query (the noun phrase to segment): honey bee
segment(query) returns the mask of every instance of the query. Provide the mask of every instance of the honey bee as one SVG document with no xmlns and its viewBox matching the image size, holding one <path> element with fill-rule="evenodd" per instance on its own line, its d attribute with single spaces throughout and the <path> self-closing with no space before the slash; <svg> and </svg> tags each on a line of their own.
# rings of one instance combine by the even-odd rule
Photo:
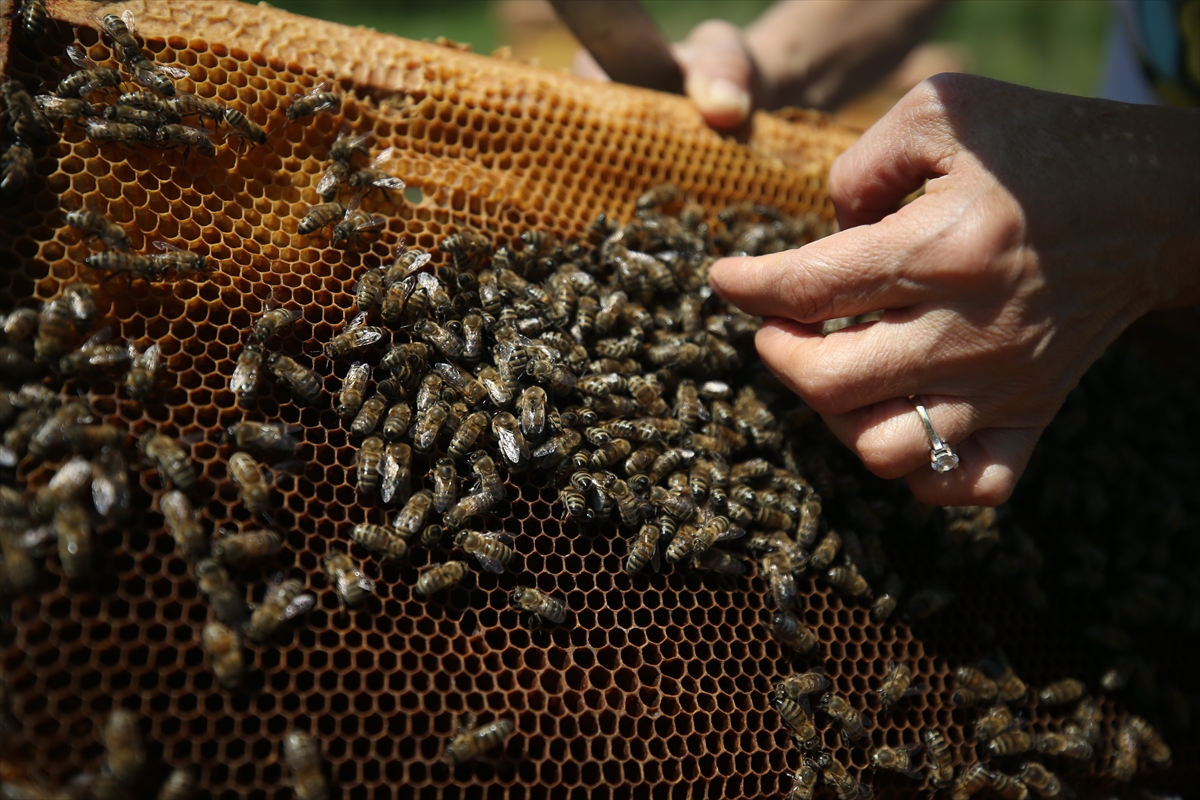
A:
<svg viewBox="0 0 1200 800">
<path fill-rule="evenodd" d="M 205 558 L 195 563 L 195 571 L 200 589 L 204 592 L 213 607 L 215 616 L 218 621 L 235 628 L 239 627 L 245 619 L 246 607 L 240 591 L 233 583 L 225 569 L 214 558 Z"/>
<path fill-rule="evenodd" d="M 566 616 L 566 604 L 561 600 L 550 596 L 533 587 L 516 587 L 510 595 L 510 602 L 511 606 L 521 611 L 528 612 L 536 624 L 543 622 L 562 623 Z"/>
<path fill-rule="evenodd" d="M 434 370 L 443 378 L 446 383 L 462 395 L 470 406 L 475 406 L 482 402 L 488 395 L 487 389 L 478 381 L 467 372 L 453 364 L 445 363 L 434 364 Z"/>
<path fill-rule="evenodd" d="M 188 559 L 195 562 L 206 557 L 209 551 L 209 543 L 197 516 L 187 496 L 177 490 L 171 490 L 164 493 L 159 501 L 160 510 L 164 517 L 165 524 L 181 553 Z"/>
<path fill-rule="evenodd" d="M 1141 748 L 1138 738 L 1132 728 L 1126 723 L 1118 729 L 1114 745 L 1114 751 L 1109 769 L 1110 774 L 1118 781 L 1127 783 L 1132 780 L 1138 766 L 1138 758 Z"/>
<path fill-rule="evenodd" d="M 1026 786 L 1032 789 L 1041 797 L 1050 800 L 1064 796 L 1064 787 L 1056 775 L 1037 762 L 1026 762 L 1022 765 L 1019 777 Z"/>
<path fill-rule="evenodd" d="M 530 455 L 530 451 L 516 419 L 513 415 L 507 412 L 499 412 L 492 419 L 492 433 L 496 437 L 501 454 L 512 467 L 520 467 L 527 461 Z"/>
<path fill-rule="evenodd" d="M 381 465 L 384 457 L 384 443 L 382 439 L 373 436 L 365 439 L 360 448 L 358 455 L 357 478 L 357 490 L 363 494 L 372 494 L 379 488 L 382 469 Z"/>
<path fill-rule="evenodd" d="M 792 606 L 797 595 L 797 588 L 794 569 L 783 553 L 771 553 L 762 559 L 762 570 L 765 575 L 775 603 L 781 609 L 787 609 Z"/>
<path fill-rule="evenodd" d="M 294 322 L 301 318 L 301 313 L 297 310 L 280 307 L 268 308 L 254 324 L 252 334 L 254 341 L 261 345 L 268 341 L 272 336 L 281 335 L 291 328 Z M 269 306 L 271 301 L 267 301 Z"/>
<path fill-rule="evenodd" d="M 205 626 L 202 633 L 202 641 L 212 660 L 212 669 L 222 687 L 232 689 L 241 687 L 245 674 L 245 660 L 240 636 L 235 630 L 220 622 L 213 620 Z"/>
<path fill-rule="evenodd" d="M 1093 757 L 1094 749 L 1086 740 L 1068 735 L 1048 732 L 1035 735 L 1032 742 L 1034 748 L 1045 755 L 1081 760 L 1089 760 Z"/>
<path fill-rule="evenodd" d="M 245 635 L 252 641 L 260 644 L 264 643 L 286 622 L 303 614 L 315 605 L 315 598 L 312 594 L 302 593 L 303 586 L 299 580 L 289 579 L 269 589 L 261 605 L 254 609 L 245 628 Z"/>
<path fill-rule="evenodd" d="M 974 733 L 978 740 L 985 741 L 992 739 L 1013 728 L 1015 724 L 1015 719 L 1010 709 L 1005 706 L 995 706 L 985 711 L 983 715 L 975 722 Z"/>
<path fill-rule="evenodd" d="M 116 368 L 124 368 L 131 360 L 131 350 L 126 342 L 108 342 L 103 340 L 109 335 L 106 329 L 87 340 L 79 349 L 62 357 L 59 361 L 58 370 L 64 377 L 71 377 L 84 373 L 91 375 L 104 370 Z"/>
<path fill-rule="evenodd" d="M 341 96 L 329 90 L 329 85 L 322 82 L 306 93 L 293 95 L 286 111 L 286 118 L 290 121 L 295 121 L 323 111 L 335 112 L 341 106 Z"/>
<path fill-rule="evenodd" d="M 546 410 L 546 393 L 544 389 L 534 386 L 524 390 L 517 404 L 520 430 L 527 438 L 540 439 L 545 428 Z"/>
<path fill-rule="evenodd" d="M 393 442 L 403 437 L 409 430 L 412 419 L 412 408 L 407 402 L 401 401 L 393 405 L 386 414 L 382 430 L 383 437 L 389 442 Z"/>
<path fill-rule="evenodd" d="M 515 382 L 507 380 L 495 369 L 485 364 L 480 366 L 477 372 L 477 378 L 497 408 L 505 408 L 511 403 L 517 387 Z"/>
<path fill-rule="evenodd" d="M 348 130 L 343 130 L 338 136 L 329 150 L 329 158 L 333 161 L 340 163 L 347 164 L 351 161 L 356 152 L 365 156 L 369 154 L 369 149 L 366 144 L 369 139 L 369 135 L 351 135 Z"/>
<path fill-rule="evenodd" d="M 475 728 L 473 719 L 452 738 L 445 752 L 444 761 L 452 766 L 464 763 L 502 744 L 515 731 L 515 725 L 510 719 L 501 718 L 482 726 Z"/>
<path fill-rule="evenodd" d="M 843 738 L 847 744 L 864 739 L 866 735 L 861 716 L 844 698 L 831 692 L 823 695 L 820 701 L 820 706 L 824 708 L 838 726 Z"/>
<path fill-rule="evenodd" d="M 449 530 L 459 530 L 470 517 L 481 515 L 487 511 L 501 499 L 500 495 L 482 489 L 478 492 L 468 495 L 462 499 L 443 516 L 443 523 Z"/>
<path fill-rule="evenodd" d="M 1171 750 L 1154 727 L 1142 717 L 1130 714 L 1125 724 L 1134 735 L 1142 748 L 1147 759 L 1152 763 L 1159 766 L 1169 766 L 1172 759 Z"/>
<path fill-rule="evenodd" d="M 155 248 L 164 252 L 150 255 L 149 259 L 153 265 L 157 274 L 163 275 L 169 272 L 174 272 L 178 275 L 194 273 L 206 273 L 210 271 L 210 267 L 206 258 L 199 254 L 184 250 L 166 242 L 157 240 L 153 242 Z"/>
<path fill-rule="evenodd" d="M 450 406 L 442 401 L 438 401 L 419 414 L 412 431 L 413 448 L 419 452 L 426 453 L 432 449 L 441 430 L 449 418 L 450 414 Z"/>
<path fill-rule="evenodd" d="M 284 741 L 284 758 L 292 776 L 292 781 L 298 800 L 328 800 L 329 792 L 325 777 L 318 743 L 311 737 L 301 731 L 291 731 Z"/>
<path fill-rule="evenodd" d="M 871 591 L 868 583 L 851 563 L 829 569 L 826 575 L 831 584 L 837 587 L 852 597 L 869 598 Z"/>
<path fill-rule="evenodd" d="M 141 775 L 146 762 L 146 756 L 139 723 L 132 713 L 124 709 L 117 709 L 112 712 L 103 729 L 103 738 L 106 750 L 106 765 L 112 776 L 122 783 L 128 785 L 135 784 Z"/>
<path fill-rule="evenodd" d="M 469 573 L 468 565 L 462 561 L 451 561 L 443 563 L 431 565 L 420 571 L 418 581 L 414 588 L 414 592 L 420 595 L 427 596 L 460 583 Z"/>
<path fill-rule="evenodd" d="M 360 312 L 366 312 L 378 305 L 384 293 L 384 275 L 379 269 L 369 269 L 359 280 L 355 288 L 356 305 Z"/>
<path fill-rule="evenodd" d="M 998 795 L 1008 800 L 1027 800 L 1029 796 L 1028 789 L 1020 779 L 998 771 L 991 771 L 992 789 Z"/>
<path fill-rule="evenodd" d="M 230 390 L 235 394 L 239 408 L 246 410 L 253 408 L 257 398 L 258 387 L 264 356 L 262 349 L 253 345 L 247 345 L 240 354 L 230 384 Z"/>
<path fill-rule="evenodd" d="M 1089 699 L 1083 699 L 1079 703 L 1072 715 L 1073 719 L 1064 725 L 1063 732 L 1069 735 L 1086 741 L 1093 746 L 1099 741 L 1103 715 L 1099 708 Z"/>
<path fill-rule="evenodd" d="M 368 191 L 378 189 L 385 193 L 389 191 L 402 191 L 407 187 L 403 180 L 388 173 L 380 167 L 395 158 L 395 152 L 393 148 L 386 148 L 373 159 L 369 167 L 354 172 L 349 179 L 350 186 Z"/>
<path fill-rule="evenodd" d="M 114 13 L 107 14 L 99 19 L 101 27 L 113 40 L 115 46 L 114 52 L 125 64 L 132 64 L 144 56 L 134 35 L 136 24 L 133 12 L 126 9 L 120 16 Z"/>
<path fill-rule="evenodd" d="M 827 762 L 823 770 L 823 775 L 825 782 L 833 786 L 839 800 L 871 800 L 873 793 L 870 787 L 863 784 L 848 774 L 845 766 L 835 758 L 827 755 Z"/>
<path fill-rule="evenodd" d="M 907 664 L 889 659 L 887 674 L 878 692 L 881 703 L 886 708 L 898 702 L 905 697 L 917 693 L 917 689 L 911 686 L 912 682 L 912 670 Z"/>
<path fill-rule="evenodd" d="M 435 524 L 430 524 L 422 531 L 421 538 L 421 543 L 425 546 L 430 548 L 443 546 L 445 530 L 441 525 Z"/>
<path fill-rule="evenodd" d="M 187 491 L 195 487 L 197 480 L 196 472 L 185 451 L 176 441 L 165 435 L 156 433 L 148 433 L 138 442 L 144 457 L 156 467 L 164 484 L 173 484 L 176 488 Z"/>
<path fill-rule="evenodd" d="M 404 559 L 407 554 L 407 542 L 396 530 L 387 526 L 361 523 L 352 528 L 352 538 L 369 549 L 382 553 L 384 560 L 398 561 Z"/>
<path fill-rule="evenodd" d="M 984 748 L 993 756 L 1005 756 L 1026 752 L 1034 748 L 1034 741 L 1028 733 L 1018 730 L 1008 730 L 987 741 Z"/>
<path fill-rule="evenodd" d="M 193 774 L 188 770 L 177 769 L 172 771 L 160 790 L 156 800 L 194 800 L 197 792 L 197 783 Z"/>
<path fill-rule="evenodd" d="M 67 47 L 67 56 L 81 69 L 69 75 L 60 82 L 53 93 L 61 98 L 68 99 L 84 97 L 101 88 L 118 86 L 125 81 L 117 69 L 100 67 L 86 55 L 84 51 L 73 45 Z"/>
<path fill-rule="evenodd" d="M 656 524 L 644 524 L 640 529 L 631 544 L 625 567 L 626 572 L 630 575 L 635 575 L 645 568 L 646 564 L 652 562 L 656 572 L 659 566 L 658 545 L 663 530 Z M 569 513 L 578 518 L 579 514 L 574 513 L 568 506 Z M 564 492 L 563 500 L 567 504 L 567 499 Z"/>
<path fill-rule="evenodd" d="M 361 605 L 367 594 L 374 591 L 375 582 L 366 576 L 355 562 L 348 554 L 338 551 L 333 551 L 324 560 L 325 570 L 336 591 L 342 608 L 355 608 Z"/>
<path fill-rule="evenodd" d="M 38 312 L 32 308 L 18 308 L 3 316 L 2 330 L 6 338 L 11 342 L 20 341 L 24 342 L 32 339 L 37 332 L 38 324 Z"/>
<path fill-rule="evenodd" d="M 397 533 L 405 539 L 409 539 L 419 534 L 423 527 L 425 520 L 434 502 L 433 494 L 428 490 L 421 490 L 410 497 L 405 505 L 397 514 L 393 522 L 393 526 Z"/>
<path fill-rule="evenodd" d="M 463 347 L 462 358 L 469 362 L 476 362 L 482 354 L 484 342 L 484 320 L 480 314 L 472 312 L 464 316 L 462 322 L 462 329 Z"/>
<path fill-rule="evenodd" d="M 130 504 L 130 492 L 128 470 L 128 464 L 119 450 L 114 447 L 103 447 L 92 464 L 92 489 L 93 506 L 100 515 L 111 521 L 121 520 L 128 512 Z"/>
<path fill-rule="evenodd" d="M 366 436 L 373 433 L 378 426 L 387 408 L 387 400 L 376 393 L 367 399 L 357 413 L 351 425 L 351 433 L 356 436 Z"/>
<path fill-rule="evenodd" d="M 156 133 L 135 123 L 114 122 L 95 118 L 90 118 L 86 123 L 88 139 L 101 144 L 109 143 L 128 144 L 153 144 L 157 142 Z"/>
<path fill-rule="evenodd" d="M 222 536 L 212 543 L 211 548 L 212 557 L 233 568 L 242 568 L 257 560 L 271 557 L 277 554 L 281 548 L 282 540 L 278 533 L 268 530 L 254 530 L 246 532 Z"/>
<path fill-rule="evenodd" d="M 342 220 L 334 225 L 332 240 L 334 244 L 346 240 L 351 240 L 368 230 L 384 226 L 387 221 L 382 217 L 373 215 L 359 208 L 361 197 L 356 195 L 348 203 Z"/>
<path fill-rule="evenodd" d="M 784 800 L 812 800 L 815 790 L 819 775 L 816 767 L 806 761 L 792 777 L 792 784 Z"/>
<path fill-rule="evenodd" d="M 998 686 L 981 671 L 975 668 L 967 666 L 955 668 L 955 675 L 961 687 L 965 687 L 971 694 L 976 701 L 989 701 L 995 699 L 998 694 Z"/>
<path fill-rule="evenodd" d="M 776 694 L 782 693 L 793 700 L 798 700 L 807 695 L 823 692 L 829 688 L 830 683 L 823 668 L 817 668 L 809 672 L 789 676 L 776 685 Z"/>
<path fill-rule="evenodd" d="M 951 790 L 951 797 L 955 800 L 967 800 L 974 795 L 992 786 L 993 782 L 991 774 L 984 764 L 976 763 L 967 768 L 953 783 Z"/>
<path fill-rule="evenodd" d="M 381 479 L 380 484 L 381 499 L 386 503 L 394 501 L 405 503 L 410 499 L 411 465 L 411 450 L 408 445 L 397 443 L 388 445 L 382 456 L 382 462 L 378 470 Z"/>
<path fill-rule="evenodd" d="M 914 758 L 921 751 L 922 746 L 919 742 L 907 745 L 898 747 L 883 747 L 875 748 L 870 751 L 870 758 L 871 766 L 877 769 L 885 769 L 897 772 L 915 780 L 920 780 L 924 774 L 914 766 Z"/>
<path fill-rule="evenodd" d="M 10 129 L 19 140 L 33 144 L 45 144 L 51 141 L 54 134 L 49 122 L 19 80 L 9 80 L 0 85 L 0 96 L 4 98 Z"/>
<path fill-rule="evenodd" d="M 793 738 L 804 748 L 810 750 L 816 749 L 820 743 L 819 735 L 813 721 L 807 700 L 803 698 L 799 702 L 795 701 L 780 693 L 776 693 L 772 701 L 784 723 L 793 731 Z"/>
<path fill-rule="evenodd" d="M 445 511 L 457 501 L 457 475 L 453 458 L 443 458 L 438 460 L 434 475 L 434 508 L 440 513 Z"/>
<path fill-rule="evenodd" d="M 942 733 L 936 729 L 925 729 L 922 733 L 926 754 L 926 763 L 928 767 L 930 784 L 936 787 L 943 788 L 951 784 L 954 774 L 954 767 L 953 756 Z"/>
<path fill-rule="evenodd" d="M 811 547 L 816 541 L 820 515 L 822 508 L 820 499 L 814 496 L 805 499 L 801 505 L 800 514 L 796 534 L 797 541 L 804 547 Z"/>
<path fill-rule="evenodd" d="M 814 632 L 806 626 L 793 614 L 789 611 L 782 609 L 775 611 L 769 626 L 771 634 L 784 645 L 802 655 L 809 654 L 818 648 L 819 642 Z"/>
<path fill-rule="evenodd" d="M 242 449 L 252 449 L 271 456 L 285 457 L 294 455 L 299 443 L 284 424 L 243 421 L 229 426 L 222 437 L 224 441 Z"/>
<path fill-rule="evenodd" d="M 679 188 L 672 184 L 661 184 L 648 190 L 636 199 L 636 208 L 640 211 L 660 210 L 676 202 L 680 196 Z"/>
<path fill-rule="evenodd" d="M 359 351 L 367 349 L 380 342 L 388 335 L 388 331 L 382 327 L 375 327 L 368 324 L 338 333 L 330 343 L 325 345 L 325 355 L 335 360 Z"/>
<path fill-rule="evenodd" d="M 31 42 L 37 42 L 45 33 L 49 17 L 44 0 L 22 0 L 17 16 L 24 37 Z"/>
<path fill-rule="evenodd" d="M 885 622 L 897 609 L 901 584 L 898 575 L 892 573 L 885 579 L 884 590 L 873 601 L 870 613 L 871 619 L 877 622 Z"/>
<path fill-rule="evenodd" d="M 1038 700 L 1041 705 L 1061 705 L 1079 699 L 1087 689 L 1082 682 L 1073 678 L 1069 678 L 1049 684 L 1038 691 Z"/>
<path fill-rule="evenodd" d="M 268 360 L 268 366 L 276 377 L 288 384 L 293 393 L 303 401 L 310 404 L 316 404 L 320 399 L 323 387 L 321 379 L 316 373 L 300 365 L 290 357 L 282 354 L 273 353 Z"/>
<path fill-rule="evenodd" d="M 483 236 L 472 231 L 461 231 L 444 238 L 440 244 L 440 249 L 451 254 L 456 270 L 462 272 L 471 269 L 477 265 L 482 263 L 491 256 L 492 250 L 491 243 Z M 485 304 L 485 310 L 489 310 Z"/>
<path fill-rule="evenodd" d="M 54 95 L 37 95 L 34 99 L 44 117 L 51 122 L 60 123 L 68 119 L 78 122 L 86 118 L 98 116 L 97 110 L 91 103 L 77 97 L 61 97 Z"/>
<path fill-rule="evenodd" d="M 811 563 L 814 568 L 822 571 L 827 569 L 841 548 L 842 542 L 841 536 L 835 531 L 830 530 L 813 551 L 811 555 Z"/>
<path fill-rule="evenodd" d="M 311 207 L 308 212 L 301 220 L 298 227 L 298 232 L 302 235 L 309 235 L 325 227 L 336 224 L 346 216 L 347 208 L 345 204 L 335 201 L 331 201 Z"/>
<path fill-rule="evenodd" d="M 58 549 L 63 570 L 68 578 L 75 579 L 87 576 L 92 572 L 93 562 L 93 534 L 87 513 L 80 504 L 69 502 L 58 506 L 53 517 L 53 529 L 58 538 Z"/>
<path fill-rule="evenodd" d="M 511 547 L 504 542 L 511 540 L 511 535 L 501 531 L 484 533 L 476 531 L 460 531 L 455 538 L 455 545 L 467 553 L 475 557 L 483 569 L 500 574 L 504 572 L 504 567 L 510 563 L 515 554 Z"/>
<path fill-rule="evenodd" d="M 98 237 L 110 248 L 128 251 L 133 246 L 128 233 L 118 225 L 102 215 L 83 210 L 75 210 L 67 213 L 64 219 L 68 225 L 82 231 L 85 235 Z"/>
<path fill-rule="evenodd" d="M 225 121 L 225 108 L 219 101 L 184 92 L 165 100 L 152 93 L 139 92 L 122 95 L 117 101 L 124 104 L 155 109 L 168 108 L 180 117 L 195 116 L 217 123 Z"/>
<path fill-rule="evenodd" d="M 266 514 L 270 508 L 270 488 L 262 468 L 248 453 L 238 451 L 231 455 L 229 463 L 231 477 L 238 487 L 241 500 L 251 514 Z"/>
<path fill-rule="evenodd" d="M 159 373 L 163 365 L 163 361 L 159 347 L 155 342 L 148 347 L 144 351 L 133 356 L 131 368 L 125 377 L 124 382 L 127 393 L 134 399 L 143 400 L 152 392 Z"/>
<path fill-rule="evenodd" d="M 335 200 L 350 175 L 350 167 L 347 162 L 334 160 L 329 164 L 316 186 L 316 192 L 327 203 Z"/>
<path fill-rule="evenodd" d="M 491 419 L 487 412 L 477 411 L 466 417 L 455 432 L 447 448 L 447 452 L 452 458 L 459 459 L 464 458 L 469 450 L 475 445 L 481 435 L 489 426 Z M 445 510 L 439 508 L 439 512 Z"/>
<path fill-rule="evenodd" d="M 267 141 L 267 132 L 260 126 L 246 117 L 244 113 L 232 108 L 223 108 L 223 120 L 229 127 L 232 135 L 258 145 L 265 145 Z"/>
</svg>

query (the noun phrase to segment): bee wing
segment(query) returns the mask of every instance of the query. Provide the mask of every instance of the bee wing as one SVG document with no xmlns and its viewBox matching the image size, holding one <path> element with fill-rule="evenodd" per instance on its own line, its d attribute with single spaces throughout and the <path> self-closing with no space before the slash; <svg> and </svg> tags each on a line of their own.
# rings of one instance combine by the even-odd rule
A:
<svg viewBox="0 0 1200 800">
<path fill-rule="evenodd" d="M 27 550 L 34 550 L 57 537 L 53 524 L 46 524 L 40 526 L 28 529 L 17 538 L 17 543 L 20 548 Z"/>
<path fill-rule="evenodd" d="M 317 193 L 323 197 L 334 191 L 341 181 L 338 171 L 331 166 L 326 171 L 318 183 L 316 189 Z"/>
<path fill-rule="evenodd" d="M 479 534 L 482 538 L 495 540 L 510 544 L 514 541 L 514 536 L 510 532 L 501 530 L 502 531 L 480 532 Z"/>
<path fill-rule="evenodd" d="M 522 458 L 522 448 L 513 431 L 501 428 L 496 431 L 499 446 L 506 459 L 511 463 L 519 463 Z"/>
<path fill-rule="evenodd" d="M 393 147 L 388 147 L 378 153 L 371 163 L 372 168 L 381 168 L 383 164 L 388 162 L 395 158 L 398 151 Z"/>
<path fill-rule="evenodd" d="M 401 179 L 394 176 L 390 176 L 375 180 L 370 183 L 374 186 L 385 189 L 400 191 L 406 188 L 406 183 Z"/>
<path fill-rule="evenodd" d="M 139 366 L 148 371 L 153 372 L 157 371 L 162 362 L 161 353 L 157 343 L 153 343 L 137 357 Z"/>
<path fill-rule="evenodd" d="M 740 527 L 732 526 L 730 528 L 716 537 L 715 541 L 718 542 L 740 538 L 746 534 L 746 530 Z"/>
<path fill-rule="evenodd" d="M 502 563 L 488 556 L 478 553 L 473 553 L 482 568 L 487 571 L 498 574 L 503 574 L 505 570 Z"/>
<path fill-rule="evenodd" d="M 368 328 L 356 331 L 354 337 L 356 346 L 363 347 L 373 344 L 379 341 L 383 338 L 383 334 L 378 330 Z"/>
<path fill-rule="evenodd" d="M 121 14 L 121 17 L 127 27 L 131 33 L 136 34 L 137 30 L 135 15 L 133 11 L 129 9 L 125 9 Z"/>
<path fill-rule="evenodd" d="M 114 328 L 111 326 L 106 326 L 98 331 L 86 340 L 80 347 L 81 350 L 111 341 L 114 333 Z"/>
<path fill-rule="evenodd" d="M 364 590 L 369 592 L 374 591 L 376 585 L 374 580 L 367 577 L 359 572 L 355 577 L 354 583 Z"/>
<path fill-rule="evenodd" d="M 165 74 L 170 77 L 177 79 L 181 79 L 190 76 L 186 69 L 158 64 L 155 64 L 155 69 Z"/>
<path fill-rule="evenodd" d="M 290 620 L 306 612 L 315 606 L 316 602 L 316 596 L 310 593 L 304 593 L 294 598 L 284 610 L 283 614 L 284 620 Z"/>
<path fill-rule="evenodd" d="M 363 311 L 354 316 L 342 332 L 348 332 L 365 325 L 370 315 L 370 311 Z"/>
<path fill-rule="evenodd" d="M 442 288 L 442 285 L 436 276 L 428 272 L 420 272 L 415 275 L 417 285 L 428 293 L 434 292 Z M 413 274 L 411 269 L 409 274 Z M 423 260 L 421 263 L 424 264 Z"/>
<path fill-rule="evenodd" d="M 162 251 L 171 252 L 185 252 L 180 248 L 165 241 L 155 240 L 152 243 L 154 247 Z"/>
<path fill-rule="evenodd" d="M 360 208 L 363 196 L 356 194 L 346 203 L 344 215 L 343 219 L 348 219 L 356 211 Z"/>
<path fill-rule="evenodd" d="M 66 49 L 67 54 L 71 61 L 81 68 L 88 69 L 93 69 L 97 67 L 97 64 L 89 58 L 83 50 L 73 45 L 69 45 Z"/>
<path fill-rule="evenodd" d="M 409 268 L 404 277 L 406 278 L 415 275 L 429 263 L 432 258 L 432 254 L 424 252 L 415 258 L 412 264 Z"/>
</svg>

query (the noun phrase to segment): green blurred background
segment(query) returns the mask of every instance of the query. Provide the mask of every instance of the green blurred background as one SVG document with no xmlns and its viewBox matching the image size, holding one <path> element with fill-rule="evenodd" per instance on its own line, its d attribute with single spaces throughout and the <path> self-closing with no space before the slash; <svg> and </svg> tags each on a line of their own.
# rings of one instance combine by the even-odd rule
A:
<svg viewBox="0 0 1200 800">
<path fill-rule="evenodd" d="M 959 47 L 971 72 L 1044 89 L 1080 94 L 1094 94 L 1098 88 L 1106 33 L 1113 10 L 1108 0 L 959 0 L 946 10 L 932 40 Z M 525 26 L 529 3 L 504 3 L 500 0 L 273 0 L 272 5 L 297 13 L 354 25 L 361 25 L 415 39 L 442 37 L 473 44 L 475 52 L 488 53 L 499 46 L 512 45 L 517 29 Z M 680 39 L 697 22 L 716 16 L 740 24 L 751 21 L 770 0 L 645 0 L 648 8 L 672 40 Z"/>
</svg>

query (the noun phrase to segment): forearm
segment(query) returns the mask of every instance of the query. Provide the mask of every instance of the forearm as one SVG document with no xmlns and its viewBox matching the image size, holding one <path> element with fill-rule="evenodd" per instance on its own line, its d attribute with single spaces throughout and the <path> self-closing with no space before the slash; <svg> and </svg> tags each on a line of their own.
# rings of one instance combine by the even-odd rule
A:
<svg viewBox="0 0 1200 800">
<path fill-rule="evenodd" d="M 927 35 L 946 0 L 781 0 L 746 29 L 745 36 L 766 88 L 763 104 L 769 109 L 790 105 L 832 109 L 870 88 L 902 61 L 909 51 Z"/>
</svg>

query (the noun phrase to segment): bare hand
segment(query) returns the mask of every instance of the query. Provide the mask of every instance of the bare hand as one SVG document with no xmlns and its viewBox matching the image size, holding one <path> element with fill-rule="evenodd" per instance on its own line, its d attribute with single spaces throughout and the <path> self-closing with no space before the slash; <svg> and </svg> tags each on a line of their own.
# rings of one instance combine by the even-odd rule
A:
<svg viewBox="0 0 1200 800">
<path fill-rule="evenodd" d="M 1042 432 L 1084 372 L 1131 322 L 1151 309 L 1200 298 L 1200 113 L 1055 95 L 965 75 L 941 75 L 919 86 L 835 163 L 828 182 L 843 231 L 797 250 L 760 257 L 722 259 L 710 271 L 713 288 L 745 310 L 768 318 L 755 343 L 765 364 L 822 416 L 836 435 L 878 476 L 905 477 L 918 498 L 933 505 L 996 504 L 1008 499 Z M 908 396 L 921 395 L 939 435 L 957 447 L 963 466 L 944 475 L 930 470 L 928 441 Z M 885 309 L 883 321 L 821 337 L 820 321 Z M 899 202 L 928 179 L 925 195 L 896 212 Z"/>
</svg>

